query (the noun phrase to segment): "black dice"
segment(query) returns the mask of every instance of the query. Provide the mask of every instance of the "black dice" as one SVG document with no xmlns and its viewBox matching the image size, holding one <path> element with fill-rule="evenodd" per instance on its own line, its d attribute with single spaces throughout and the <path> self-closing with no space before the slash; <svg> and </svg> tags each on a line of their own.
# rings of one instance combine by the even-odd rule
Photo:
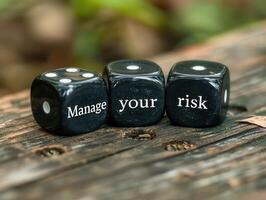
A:
<svg viewBox="0 0 266 200">
<path fill-rule="evenodd" d="M 165 85 L 165 80 L 161 68 L 153 62 L 141 60 L 121 60 L 119 61 L 113 62 L 107 65 L 105 72 L 108 81 L 109 89 L 110 122 L 115 125 L 120 126 L 130 126 L 134 127 L 151 125 L 161 120 L 164 113 Z"/>
<path fill-rule="evenodd" d="M 230 77 L 228 68 L 223 64 L 214 62 L 198 60 L 192 60 L 190 61 L 185 61 L 175 64 L 172 68 L 169 74 L 166 91 L 166 112 L 173 124 L 192 127 L 207 127 L 220 124 L 225 118 L 229 102 L 230 86 Z"/>
<path fill-rule="evenodd" d="M 104 80 L 93 73 L 77 68 L 65 68 L 51 71 L 40 75 L 33 81 L 31 89 L 31 100 L 32 112 L 35 119 L 40 126 L 47 131 L 62 135 L 73 135 L 88 132 L 96 129 L 104 123 L 107 116 L 108 102 L 107 88 Z"/>
</svg>

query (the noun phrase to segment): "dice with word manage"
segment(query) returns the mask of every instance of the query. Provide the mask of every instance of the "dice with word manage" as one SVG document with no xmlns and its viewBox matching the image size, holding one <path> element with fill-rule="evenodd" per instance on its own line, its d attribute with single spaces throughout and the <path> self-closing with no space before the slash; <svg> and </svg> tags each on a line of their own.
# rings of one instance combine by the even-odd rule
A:
<svg viewBox="0 0 266 200">
<path fill-rule="evenodd" d="M 78 68 L 63 68 L 50 71 L 37 76 L 33 82 L 31 88 L 31 104 L 33 116 L 39 125 L 46 130 L 61 135 L 76 135 L 76 134 L 89 132 L 98 128 L 105 122 L 107 116 L 108 100 L 107 88 L 104 80 L 95 74 Z"/>
</svg>

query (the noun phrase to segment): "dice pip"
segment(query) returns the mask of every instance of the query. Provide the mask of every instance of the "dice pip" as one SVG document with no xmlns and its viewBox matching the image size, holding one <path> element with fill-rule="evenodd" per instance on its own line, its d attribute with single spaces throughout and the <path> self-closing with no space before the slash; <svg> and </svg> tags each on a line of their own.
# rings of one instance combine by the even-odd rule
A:
<svg viewBox="0 0 266 200">
<path fill-rule="evenodd" d="M 165 80 L 161 68 L 156 64 L 152 62 L 143 60 L 120 60 L 108 64 L 104 72 L 109 86 L 109 90 L 110 122 L 117 126 L 123 126 L 127 127 L 130 126 L 134 127 L 139 126 L 148 126 L 160 121 L 164 113 L 165 93 Z"/>
<path fill-rule="evenodd" d="M 36 77 L 31 86 L 31 102 L 32 112 L 35 119 L 40 126 L 47 131 L 62 135 L 75 135 L 81 133 L 89 132 L 98 128 L 105 122 L 107 116 L 108 100 L 107 88 L 104 80 L 95 74 L 78 68 L 63 68 L 44 73 Z"/>
<path fill-rule="evenodd" d="M 229 103 L 230 85 L 230 77 L 228 68 L 224 65 L 220 63 L 201 60 L 190 60 L 177 63 L 174 65 L 169 73 L 166 90 L 166 111 L 169 118 L 173 124 L 191 127 L 207 127 L 220 124 L 225 118 Z"/>
</svg>

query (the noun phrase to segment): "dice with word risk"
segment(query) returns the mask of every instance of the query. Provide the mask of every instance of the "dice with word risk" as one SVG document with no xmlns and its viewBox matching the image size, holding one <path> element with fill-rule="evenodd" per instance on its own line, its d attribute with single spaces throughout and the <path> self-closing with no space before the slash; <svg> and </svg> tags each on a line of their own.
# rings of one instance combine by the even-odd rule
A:
<svg viewBox="0 0 266 200">
<path fill-rule="evenodd" d="M 181 62 L 174 65 L 169 73 L 166 90 L 166 112 L 172 123 L 178 125 L 192 127 L 207 127 L 220 124 L 225 118 L 228 107 L 230 90 L 230 79 L 228 67 L 220 63 L 201 60 L 190 60 Z"/>
<path fill-rule="evenodd" d="M 139 126 L 148 126 L 160 121 L 164 113 L 165 93 L 165 80 L 161 68 L 156 64 L 152 62 L 143 60 L 120 60 L 108 64 L 104 72 L 109 86 L 109 90 L 110 122 L 117 126 L 123 126 L 125 127 L 130 126 L 134 127 Z"/>
<path fill-rule="evenodd" d="M 39 125 L 46 130 L 61 135 L 75 135 L 81 133 L 89 132 L 98 128 L 105 122 L 107 116 L 108 100 L 107 88 L 104 80 L 95 74 L 78 68 L 64 68 L 62 69 L 58 69 L 44 73 L 36 77 L 31 86 L 31 104 L 33 116 Z"/>
</svg>

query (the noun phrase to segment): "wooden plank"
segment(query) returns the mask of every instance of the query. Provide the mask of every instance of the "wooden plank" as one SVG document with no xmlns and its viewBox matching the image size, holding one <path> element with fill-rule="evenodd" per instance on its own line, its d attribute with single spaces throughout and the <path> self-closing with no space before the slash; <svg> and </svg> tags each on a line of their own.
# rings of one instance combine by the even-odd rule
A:
<svg viewBox="0 0 266 200">
<path fill-rule="evenodd" d="M 133 129 L 106 127 L 91 133 L 73 137 L 62 137 L 49 134 L 39 129 L 31 115 L 29 106 L 28 91 L 23 92 L 0 99 L 0 192 L 0 199 L 16 199 L 22 197 L 26 199 L 74 199 L 87 197 L 105 199 L 131 199 L 135 198 L 160 199 L 176 199 L 177 195 L 181 199 L 200 197 L 207 199 L 229 197 L 239 198 L 246 191 L 256 191 L 258 187 L 262 187 L 265 180 L 265 155 L 266 130 L 252 125 L 240 124 L 235 121 L 244 118 L 252 114 L 266 115 L 266 80 L 265 53 L 266 46 L 265 35 L 266 31 L 265 22 L 255 26 L 224 36 L 202 45 L 185 50 L 180 53 L 176 52 L 154 59 L 164 67 L 166 73 L 172 63 L 185 58 L 197 58 L 212 59 L 228 63 L 232 72 L 232 84 L 231 107 L 226 120 L 221 126 L 204 129 L 197 129 L 171 126 L 166 116 L 160 124 L 145 128 Z M 178 150 L 171 152 L 165 150 L 168 142 L 172 142 L 170 149 Z M 175 145 L 174 141 L 178 141 Z"/>
</svg>

